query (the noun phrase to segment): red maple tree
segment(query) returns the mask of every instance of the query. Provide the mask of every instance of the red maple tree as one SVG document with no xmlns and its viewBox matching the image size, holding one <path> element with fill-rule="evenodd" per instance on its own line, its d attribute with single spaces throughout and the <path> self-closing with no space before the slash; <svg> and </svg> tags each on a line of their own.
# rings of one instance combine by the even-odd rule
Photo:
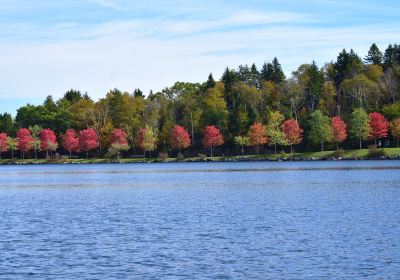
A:
<svg viewBox="0 0 400 280">
<path fill-rule="evenodd" d="M 121 129 L 114 129 L 111 134 L 111 144 L 115 144 L 126 145 L 128 144 L 127 135 L 125 131 Z"/>
<path fill-rule="evenodd" d="M 0 159 L 1 157 L 1 153 L 7 152 L 8 151 L 7 138 L 7 134 L 5 133 L 0 133 Z"/>
<path fill-rule="evenodd" d="M 259 146 L 267 143 L 267 138 L 265 132 L 265 126 L 260 123 L 254 123 L 252 126 L 251 124 L 248 134 L 250 141 L 251 145 L 255 146 L 257 154 L 259 153 Z"/>
<path fill-rule="evenodd" d="M 46 150 L 46 157 L 50 156 L 49 155 L 48 152 L 53 149 L 54 145 L 51 144 L 57 144 L 57 142 L 55 134 L 51 129 L 43 129 L 40 133 L 40 147 L 42 151 Z"/>
<path fill-rule="evenodd" d="M 191 144 L 191 140 L 189 135 L 187 131 L 184 127 L 177 125 L 175 125 L 172 130 L 171 132 L 170 139 L 170 143 L 171 147 L 175 149 L 179 149 L 179 153 L 182 149 L 188 148 Z"/>
<path fill-rule="evenodd" d="M 63 148 L 69 152 L 69 155 L 71 159 L 71 155 L 72 151 L 77 151 L 79 146 L 79 140 L 76 136 L 76 133 L 74 129 L 69 129 L 64 133 L 66 134 L 61 135 L 62 143 Z"/>
<path fill-rule="evenodd" d="M 135 142 L 138 148 L 142 149 L 140 150 L 145 150 L 144 147 L 144 138 L 146 130 L 146 128 L 143 128 L 139 129 L 136 135 Z"/>
<path fill-rule="evenodd" d="M 207 126 L 204 130 L 204 134 L 203 143 L 204 147 L 209 148 L 210 148 L 211 152 L 211 158 L 213 155 L 213 147 L 216 147 L 222 145 L 224 142 L 223 137 L 220 131 L 217 127 L 213 126 Z"/>
<path fill-rule="evenodd" d="M 369 139 L 371 140 L 375 140 L 375 146 L 376 144 L 376 140 L 379 138 L 387 137 L 388 130 L 389 124 L 385 117 L 381 114 L 376 112 L 373 112 L 369 114 L 369 115 L 371 131 Z"/>
<path fill-rule="evenodd" d="M 29 130 L 25 128 L 20 128 L 17 132 L 16 136 L 17 136 L 18 145 L 18 149 L 19 149 L 21 153 L 22 159 L 24 159 L 25 153 L 33 149 L 33 140 L 34 140 Z"/>
<path fill-rule="evenodd" d="M 99 145 L 97 135 L 94 129 L 90 128 L 82 130 L 79 133 L 79 150 L 87 152 L 86 153 L 87 158 L 88 158 L 88 154 L 90 150 L 97 148 Z"/>
<path fill-rule="evenodd" d="M 331 126 L 333 134 L 333 142 L 335 142 L 337 146 L 337 150 L 338 148 L 338 144 L 342 142 L 347 139 L 347 134 L 346 130 L 347 126 L 340 116 L 336 116 L 331 118 Z"/>
<path fill-rule="evenodd" d="M 299 125 L 297 121 L 293 119 L 288 119 L 282 124 L 282 128 L 285 135 L 285 137 L 291 148 L 291 153 L 293 153 L 293 145 L 301 143 L 301 142 L 303 138 L 303 130 Z"/>
<path fill-rule="evenodd" d="M 393 120 L 390 125 L 391 135 L 395 138 L 397 143 L 397 147 L 399 147 L 400 129 L 400 118 L 397 118 Z"/>
</svg>

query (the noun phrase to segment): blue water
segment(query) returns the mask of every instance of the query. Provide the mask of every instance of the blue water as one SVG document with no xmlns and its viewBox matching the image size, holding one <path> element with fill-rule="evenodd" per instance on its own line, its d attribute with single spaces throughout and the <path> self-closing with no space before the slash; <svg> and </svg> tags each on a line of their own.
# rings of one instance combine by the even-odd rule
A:
<svg viewBox="0 0 400 280">
<path fill-rule="evenodd" d="M 284 162 L 160 164 L 0 166 L 0 279 L 317 279 L 400 279 L 400 161 L 334 161 L 328 162 Z"/>
</svg>

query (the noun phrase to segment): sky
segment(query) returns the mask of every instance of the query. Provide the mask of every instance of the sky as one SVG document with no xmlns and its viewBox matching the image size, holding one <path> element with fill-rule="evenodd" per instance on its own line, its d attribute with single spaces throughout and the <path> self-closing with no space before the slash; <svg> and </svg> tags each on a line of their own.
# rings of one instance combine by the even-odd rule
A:
<svg viewBox="0 0 400 280">
<path fill-rule="evenodd" d="M 67 1 L 41 0 L 0 0 L 0 112 L 9 112 L 15 116 L 16 109 L 28 103 L 40 104 L 48 94 L 56 99 L 72 88 L 88 93 L 94 99 L 103 97 L 109 89 L 117 88 L 123 91 L 133 92 L 136 87 L 147 93 L 151 90 L 158 91 L 179 81 L 192 82 L 204 82 L 211 71 L 218 80 L 226 67 L 235 68 L 239 65 L 256 63 L 258 67 L 277 56 L 286 74 L 290 75 L 300 64 L 315 60 L 319 66 L 336 59 L 338 53 L 344 48 L 352 48 L 363 58 L 374 41 L 383 50 L 391 43 L 400 43 L 400 6 L 397 0 L 274 0 L 204 0 L 200 1 L 176 0 L 71 0 Z"/>
</svg>

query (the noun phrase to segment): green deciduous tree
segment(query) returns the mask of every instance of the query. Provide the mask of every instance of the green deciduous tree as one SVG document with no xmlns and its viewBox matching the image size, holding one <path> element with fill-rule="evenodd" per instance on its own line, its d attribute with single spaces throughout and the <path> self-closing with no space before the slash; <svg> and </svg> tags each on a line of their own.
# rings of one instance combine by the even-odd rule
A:
<svg viewBox="0 0 400 280">
<path fill-rule="evenodd" d="M 330 125 L 330 120 L 328 116 L 324 115 L 321 111 L 317 110 L 316 111 L 311 114 L 310 113 L 309 126 L 308 137 L 311 143 L 316 144 L 320 143 L 321 147 L 321 151 L 325 150 L 324 149 L 324 143 L 332 141 L 333 135 L 332 129 Z"/>
<path fill-rule="evenodd" d="M 351 113 L 350 120 L 350 126 L 349 133 L 352 138 L 355 139 L 359 140 L 359 147 L 361 150 L 362 146 L 362 140 L 367 140 L 369 137 L 371 132 L 371 128 L 369 122 L 369 117 L 365 110 L 361 108 L 357 108 Z"/>
<path fill-rule="evenodd" d="M 268 138 L 268 143 L 269 145 L 273 145 L 274 147 L 275 155 L 277 152 L 277 145 L 284 145 L 288 144 L 286 139 L 285 134 L 282 129 L 282 124 L 284 120 L 285 120 L 283 115 L 280 112 L 276 111 L 272 111 L 270 112 L 269 112 L 267 117 L 266 134 Z"/>
</svg>

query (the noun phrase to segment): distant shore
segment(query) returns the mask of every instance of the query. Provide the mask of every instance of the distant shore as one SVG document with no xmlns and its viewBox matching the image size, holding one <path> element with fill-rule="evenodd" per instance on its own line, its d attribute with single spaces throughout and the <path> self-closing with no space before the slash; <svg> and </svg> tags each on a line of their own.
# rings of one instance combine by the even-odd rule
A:
<svg viewBox="0 0 400 280">
<path fill-rule="evenodd" d="M 263 161 L 310 161 L 333 160 L 365 160 L 369 159 L 390 160 L 400 159 L 400 148 L 387 148 L 385 149 L 379 149 L 380 153 L 378 154 L 371 155 L 369 149 L 353 150 L 344 150 L 340 155 L 335 151 L 307 152 L 302 153 L 286 154 L 278 153 L 280 154 L 250 155 L 237 156 L 197 157 L 189 157 L 181 159 L 173 158 L 123 158 L 119 159 L 111 158 L 105 158 L 101 159 L 97 158 L 81 159 L 23 159 L 0 159 L 0 165 L 14 165 L 37 164 L 90 164 L 113 163 L 117 163 L 121 164 L 128 163 L 155 163 L 192 162 L 240 162 Z"/>
</svg>

